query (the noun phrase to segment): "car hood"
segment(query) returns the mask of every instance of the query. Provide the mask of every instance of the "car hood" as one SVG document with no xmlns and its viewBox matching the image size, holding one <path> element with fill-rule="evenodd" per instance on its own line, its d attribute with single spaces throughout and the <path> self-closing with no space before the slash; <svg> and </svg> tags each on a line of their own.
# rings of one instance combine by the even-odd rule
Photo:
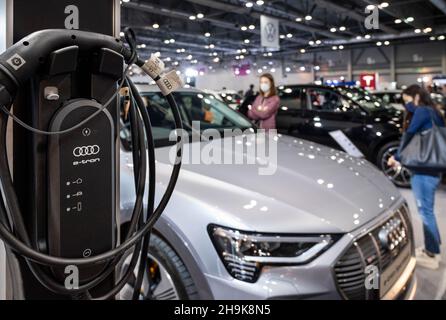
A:
<svg viewBox="0 0 446 320">
<path fill-rule="evenodd" d="M 293 233 L 336 232 L 348 232 L 360 227 L 376 217 L 400 199 L 400 194 L 384 175 L 365 160 L 353 158 L 342 152 L 299 139 L 279 135 L 273 138 L 277 146 L 277 161 L 269 161 L 278 165 L 273 175 L 259 175 L 259 168 L 267 168 L 264 161 L 266 157 L 258 156 L 253 158 L 244 152 L 244 164 L 188 164 L 190 156 L 185 159 L 173 198 L 168 208 L 174 209 L 176 196 L 200 203 L 205 212 L 189 212 L 184 208 L 176 208 L 191 216 L 191 221 L 207 220 L 205 224 L 214 223 L 251 231 Z M 216 139 L 211 142 L 186 144 L 186 148 L 200 150 L 212 147 L 214 152 L 235 156 L 234 148 L 229 146 L 230 142 L 242 141 L 240 137 Z M 170 147 L 157 149 L 157 178 L 159 187 L 165 186 L 170 176 L 171 166 L 169 160 Z M 264 144 L 272 140 L 255 139 L 258 135 L 252 134 L 245 137 L 244 143 Z M 130 191 L 133 184 L 130 178 L 122 177 L 126 186 L 124 193 Z M 127 153 L 123 162 L 129 163 L 131 156 Z M 248 159 L 256 164 L 247 164 Z"/>
</svg>

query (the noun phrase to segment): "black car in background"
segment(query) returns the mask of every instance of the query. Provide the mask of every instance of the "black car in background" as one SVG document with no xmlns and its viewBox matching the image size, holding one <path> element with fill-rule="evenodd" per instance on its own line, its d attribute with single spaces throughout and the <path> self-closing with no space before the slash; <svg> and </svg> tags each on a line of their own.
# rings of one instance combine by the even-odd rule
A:
<svg viewBox="0 0 446 320">
<path fill-rule="evenodd" d="M 383 171 L 387 177 L 393 181 L 397 186 L 408 187 L 410 182 L 410 173 L 404 168 L 391 168 L 387 166 L 387 159 L 397 151 L 401 135 L 401 129 L 403 121 L 403 112 L 383 103 L 383 101 L 362 89 L 345 87 L 335 87 L 312 85 L 291 85 L 278 87 L 281 101 L 281 106 L 277 115 L 277 127 L 279 132 L 315 142 L 342 150 L 342 148 L 329 133 L 341 130 L 362 153 L 366 159 L 373 163 Z"/>
</svg>

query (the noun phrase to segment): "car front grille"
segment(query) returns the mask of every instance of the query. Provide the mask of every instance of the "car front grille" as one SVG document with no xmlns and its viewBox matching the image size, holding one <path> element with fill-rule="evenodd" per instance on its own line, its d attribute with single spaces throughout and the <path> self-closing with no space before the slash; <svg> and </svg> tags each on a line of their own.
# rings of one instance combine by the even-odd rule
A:
<svg viewBox="0 0 446 320">
<path fill-rule="evenodd" d="M 366 288 L 366 269 L 370 266 L 374 266 L 378 268 L 380 277 L 388 268 L 392 268 L 392 264 L 402 252 L 409 250 L 413 253 L 413 233 L 407 205 L 403 205 L 393 216 L 369 232 L 353 242 L 353 243 L 335 263 L 334 270 L 338 288 L 343 298 L 351 300 L 374 299 L 379 299 L 381 294 L 379 290 L 369 289 Z"/>
</svg>

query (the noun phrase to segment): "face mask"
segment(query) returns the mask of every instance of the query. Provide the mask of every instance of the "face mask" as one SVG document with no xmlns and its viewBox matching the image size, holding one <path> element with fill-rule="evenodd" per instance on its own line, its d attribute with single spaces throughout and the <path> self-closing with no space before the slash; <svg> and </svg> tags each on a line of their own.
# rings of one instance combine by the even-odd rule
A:
<svg viewBox="0 0 446 320">
<path fill-rule="evenodd" d="M 260 86 L 260 90 L 265 93 L 269 92 L 270 90 L 270 85 L 267 83 L 261 83 Z"/>
</svg>

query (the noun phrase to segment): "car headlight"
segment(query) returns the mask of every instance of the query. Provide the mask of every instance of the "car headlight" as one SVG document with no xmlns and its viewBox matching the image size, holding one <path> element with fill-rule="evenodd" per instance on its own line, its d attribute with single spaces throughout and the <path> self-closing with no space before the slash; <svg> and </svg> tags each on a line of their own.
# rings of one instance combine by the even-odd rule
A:
<svg viewBox="0 0 446 320">
<path fill-rule="evenodd" d="M 330 235 L 320 235 L 298 236 L 280 235 L 262 234 L 229 229 L 219 226 L 211 225 L 208 230 L 213 243 L 224 265 L 229 273 L 236 279 L 252 283 L 257 281 L 261 269 L 263 265 L 297 265 L 307 263 L 314 259 L 335 242 L 334 236 Z"/>
</svg>

